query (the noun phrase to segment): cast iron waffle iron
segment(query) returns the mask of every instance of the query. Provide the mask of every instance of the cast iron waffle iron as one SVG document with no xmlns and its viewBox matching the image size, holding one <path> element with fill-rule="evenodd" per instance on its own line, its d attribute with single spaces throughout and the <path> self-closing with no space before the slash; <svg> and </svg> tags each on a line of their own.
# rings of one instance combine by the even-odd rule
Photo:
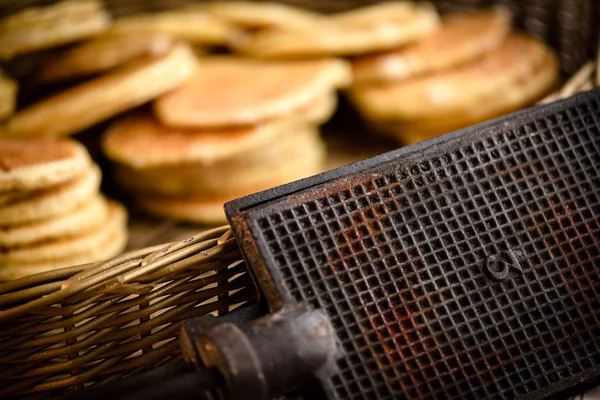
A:
<svg viewBox="0 0 600 400">
<path fill-rule="evenodd" d="M 549 105 L 539 107 L 300 181 L 237 200 L 226 205 L 227 215 L 270 312 L 251 306 L 217 318 L 206 316 L 186 321 L 180 335 L 184 357 L 198 372 L 154 371 L 92 393 L 83 390 L 82 399 L 128 398 L 133 399 L 196 398 L 198 393 L 221 387 L 212 397 L 265 400 L 285 393 L 298 392 L 306 399 L 489 399 L 562 397 L 599 382 L 600 371 L 600 89 Z"/>
<path fill-rule="evenodd" d="M 547 106 L 539 107 L 284 186 L 236 200 L 226 205 L 227 215 L 271 311 L 292 303 L 307 302 L 330 317 L 341 352 L 333 376 L 320 380 L 329 399 L 454 398 L 544 398 L 600 376 L 600 90 L 596 90 Z"/>
</svg>

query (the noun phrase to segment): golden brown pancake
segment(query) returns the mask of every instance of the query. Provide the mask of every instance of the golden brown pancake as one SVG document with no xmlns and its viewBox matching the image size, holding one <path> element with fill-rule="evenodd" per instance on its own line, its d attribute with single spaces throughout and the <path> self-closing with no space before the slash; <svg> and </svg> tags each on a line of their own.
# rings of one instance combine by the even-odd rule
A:
<svg viewBox="0 0 600 400">
<path fill-rule="evenodd" d="M 312 175 L 322 171 L 322 158 L 315 157 L 313 161 L 305 159 L 292 160 L 290 164 L 296 162 L 301 165 L 288 168 L 275 169 L 271 180 L 253 188 L 249 188 L 227 196 L 203 195 L 170 196 L 148 195 L 144 194 L 137 197 L 137 203 L 140 208 L 150 213 L 175 219 L 207 224 L 226 223 L 223 206 L 226 202 L 245 195 L 287 183 Z"/>
<path fill-rule="evenodd" d="M 390 21 L 399 21 L 404 22 L 409 21 L 414 18 L 416 14 L 434 11 L 434 7 L 430 4 L 420 5 L 410 1 L 392 1 L 375 2 L 371 4 L 328 15 L 328 23 L 336 24 L 360 28 L 364 26 L 370 26 L 379 20 Z"/>
<path fill-rule="evenodd" d="M 290 62 L 265 62 L 228 57 L 216 57 L 200 61 L 195 75 L 182 86 L 161 97 L 154 102 L 154 110 L 160 122 L 167 126 L 187 128 L 202 128 L 252 124 L 269 119 L 284 116 L 315 99 L 318 95 L 350 84 L 351 76 L 349 65 L 344 61 L 332 59 Z"/>
<path fill-rule="evenodd" d="M 223 208 L 225 203 L 243 195 L 239 196 L 228 196 L 216 198 L 190 197 L 171 197 L 143 196 L 136 203 L 139 208 L 150 214 L 177 220 L 210 225 L 223 224 L 227 222 Z"/>
<path fill-rule="evenodd" d="M 0 20 L 0 59 L 9 59 L 17 55 L 48 48 L 63 45 L 95 35 L 106 30 L 110 24 L 110 15 L 104 10 L 101 2 L 93 0 L 72 0 L 64 1 L 49 6 L 28 8 Z"/>
<path fill-rule="evenodd" d="M 79 143 L 71 140 L 45 139 L 32 140 L 0 138 L 0 192 L 29 191 L 41 189 L 62 183 L 81 175 L 90 168 L 91 160 L 85 147 Z"/>
<path fill-rule="evenodd" d="M 127 217 L 125 209 L 116 203 L 109 202 L 109 213 L 103 224 L 97 228 L 79 236 L 55 239 L 29 246 L 25 246 L 6 250 L 0 252 L 0 281 L 5 281 L 64 267 L 79 265 L 103 260 L 116 255 L 125 249 L 127 238 L 127 231 L 126 227 Z"/>
<path fill-rule="evenodd" d="M 75 178 L 65 182 L 43 189 L 26 193 L 26 197 L 21 197 L 13 198 L 3 202 L 0 208 L 0 226 L 4 226 L 25 223 L 48 218 L 68 212 L 72 210 L 82 203 L 87 201 L 98 193 L 101 179 L 101 173 L 99 168 L 95 164 L 91 168 Z"/>
<path fill-rule="evenodd" d="M 199 163 L 208 165 L 224 159 L 230 158 L 247 151 L 265 147 L 298 126 L 299 121 L 276 120 L 268 121 L 260 124 L 229 128 L 197 130 L 182 130 L 167 128 L 160 124 L 149 113 L 136 113 L 125 117 L 116 123 L 108 130 L 103 139 L 103 151 L 113 160 L 137 169 L 186 163 Z"/>
<path fill-rule="evenodd" d="M 30 245 L 26 245 L 17 247 L 5 248 L 0 250 L 0 264 L 14 264 L 26 265 L 30 263 L 46 262 L 71 256 L 87 252 L 93 252 L 97 244 L 103 242 L 106 236 L 113 235 L 117 232 L 122 231 L 126 224 L 126 212 L 124 207 L 114 202 L 110 202 L 108 206 L 108 216 L 100 225 L 88 231 L 73 237 L 61 237 Z"/>
<path fill-rule="evenodd" d="M 103 72 L 144 56 L 157 57 L 165 55 L 173 46 L 173 41 L 169 36 L 153 34 L 128 34 L 124 35 L 106 35 L 91 40 L 61 53 L 53 60 L 43 65 L 35 79 L 40 82 L 53 82 L 96 74 Z"/>
<path fill-rule="evenodd" d="M 298 109 L 293 112 L 291 118 L 297 118 L 309 124 L 316 125 L 320 125 L 328 121 L 336 111 L 338 102 L 337 93 L 332 91 L 327 93 L 318 95 L 315 99 L 310 101 L 309 104 L 303 105 Z"/>
<path fill-rule="evenodd" d="M 276 28 L 290 29 L 310 27 L 320 22 L 322 18 L 321 14 L 314 13 L 304 9 L 285 4 L 272 1 L 261 2 L 251 1 L 214 1 L 206 4 L 194 4 L 193 7 L 206 11 L 215 16 L 239 27 L 255 29 Z"/>
<path fill-rule="evenodd" d="M 82 203 L 67 213 L 46 219 L 40 220 L 34 222 L 0 227 L 0 248 L 12 248 L 58 238 L 64 238 L 73 237 L 92 230 L 105 223 L 108 216 L 108 204 L 106 199 L 100 195 Z"/>
<path fill-rule="evenodd" d="M 171 195 L 201 195 L 205 194 L 218 195 L 234 194 L 273 182 L 278 175 L 285 177 L 294 173 L 294 169 L 302 169 L 308 166 L 321 164 L 324 157 L 324 145 L 316 128 L 304 127 L 287 134 L 265 147 L 210 164 L 184 163 L 166 167 L 135 169 L 120 165 L 116 168 L 117 178 L 127 190 L 138 192 Z"/>
<path fill-rule="evenodd" d="M 3 74 L 0 69 L 0 120 L 4 119 L 13 113 L 15 109 L 17 93 L 17 83 Z"/>
<path fill-rule="evenodd" d="M 66 267 L 89 264 L 89 263 L 102 261 L 118 255 L 126 248 L 128 236 L 126 228 L 111 233 L 103 237 L 103 241 L 97 243 L 91 251 L 45 262 L 29 263 L 27 265 L 11 264 L 0 266 L 0 282 L 13 280 Z"/>
<path fill-rule="evenodd" d="M 524 76 L 529 76 L 531 72 L 551 51 L 546 45 L 531 37 L 515 33 L 510 35 L 504 43 L 480 59 L 448 71 L 443 71 L 436 74 L 382 85 L 358 86 L 352 93 L 352 99 L 359 110 L 369 118 L 378 119 L 390 119 L 415 120 L 443 115 L 462 109 L 477 105 L 480 98 L 497 93 L 503 86 Z"/>
<path fill-rule="evenodd" d="M 113 72 L 67 90 L 41 101 L 15 114 L 0 130 L 0 136 L 41 137 L 67 135 L 89 127 L 114 115 L 147 102 L 180 85 L 193 75 L 196 62 L 195 56 L 187 45 L 179 44 L 163 57 L 150 59 L 117 69 Z"/>
<path fill-rule="evenodd" d="M 359 57 L 352 61 L 353 70 L 356 83 L 383 83 L 389 81 L 405 79 L 448 69 L 472 60 L 499 46 L 506 38 L 510 30 L 510 19 L 508 14 L 500 11 L 480 11 L 454 15 L 443 19 L 440 29 L 431 35 L 410 45 L 388 52 Z"/>
<path fill-rule="evenodd" d="M 234 50 L 244 54 L 266 58 L 297 58 L 321 56 L 356 55 L 395 48 L 418 40 L 432 33 L 438 26 L 438 17 L 433 7 L 427 4 L 419 4 L 407 2 L 386 2 L 323 18 L 319 23 L 305 28 L 285 29 L 268 29 L 243 36 L 239 35 L 232 38 L 231 46 Z"/>
<path fill-rule="evenodd" d="M 226 44 L 232 32 L 231 26 L 223 20 L 203 11 L 191 9 L 176 10 L 147 14 L 138 14 L 116 19 L 110 30 L 109 34 L 162 34 L 197 45 L 213 45 Z"/>
<path fill-rule="evenodd" d="M 479 98 L 476 106 L 463 109 L 450 114 L 429 119 L 410 121 L 388 121 L 374 122 L 378 129 L 393 136 L 406 145 L 416 143 L 449 132 L 509 113 L 533 104 L 551 90 L 558 80 L 558 67 L 557 62 L 553 54 L 547 52 L 541 62 L 526 75 L 521 76 L 516 80 L 505 85 L 495 93 Z"/>
</svg>

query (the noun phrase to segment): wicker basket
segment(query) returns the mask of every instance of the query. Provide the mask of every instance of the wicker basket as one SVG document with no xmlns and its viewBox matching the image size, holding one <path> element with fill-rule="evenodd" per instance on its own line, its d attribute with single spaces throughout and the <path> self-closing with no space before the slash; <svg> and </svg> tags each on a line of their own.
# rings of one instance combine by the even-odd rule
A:
<svg viewBox="0 0 600 400">
<path fill-rule="evenodd" d="M 181 241 L 134 251 L 101 263 L 67 268 L 0 285 L 0 398 L 22 395 L 54 396 L 98 382 L 108 382 L 173 361 L 179 357 L 179 347 L 176 338 L 182 320 L 209 313 L 223 313 L 242 303 L 255 300 L 257 294 L 228 226 L 210 230 Z"/>
<path fill-rule="evenodd" d="M 35 398 L 54 397 L 94 385 L 112 381 L 173 362 L 179 358 L 177 335 L 182 320 L 209 313 L 224 313 L 243 303 L 257 301 L 258 294 L 228 227 L 221 227 L 204 232 L 182 241 L 138 250 L 101 263 L 67 268 L 0 285 L 0 398 Z M 455 0 L 434 1 L 442 12 L 500 4 L 513 10 L 516 25 L 547 41 L 558 53 L 563 73 L 567 76 L 573 74 L 593 56 L 597 38 L 593 28 L 598 26 L 598 3 L 593 0 Z M 108 7 L 117 15 L 158 10 L 181 5 L 190 1 L 139 1 L 107 0 Z M 328 2 L 309 0 L 292 0 L 286 2 L 327 12 L 337 11 L 374 2 L 357 0 Z M 0 16 L 28 6 L 46 4 L 52 1 L 18 0 L 0 0 Z M 557 97 L 570 95 L 579 89 L 571 83 Z"/>
</svg>

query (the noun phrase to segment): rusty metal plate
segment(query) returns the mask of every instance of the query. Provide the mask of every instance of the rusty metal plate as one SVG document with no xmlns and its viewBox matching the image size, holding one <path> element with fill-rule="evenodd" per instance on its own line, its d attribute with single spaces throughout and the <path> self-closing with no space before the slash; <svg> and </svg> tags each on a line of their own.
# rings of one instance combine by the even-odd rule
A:
<svg viewBox="0 0 600 400">
<path fill-rule="evenodd" d="M 552 395 L 563 395 L 580 383 L 596 383 L 600 370 L 600 91 L 595 90 L 558 103 L 533 109 L 232 202 L 225 206 L 232 226 L 271 309 L 278 309 L 283 303 L 307 300 L 329 313 L 345 355 L 338 362 L 339 374 L 322 384 L 329 399 L 452 398 L 542 398 Z"/>
</svg>

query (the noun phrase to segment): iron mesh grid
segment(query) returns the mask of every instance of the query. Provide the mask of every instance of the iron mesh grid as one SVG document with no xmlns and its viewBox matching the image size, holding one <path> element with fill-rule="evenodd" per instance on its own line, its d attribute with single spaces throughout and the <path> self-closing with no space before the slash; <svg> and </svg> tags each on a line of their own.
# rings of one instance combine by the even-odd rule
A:
<svg viewBox="0 0 600 400">
<path fill-rule="evenodd" d="M 269 284 L 283 301 L 309 301 L 329 313 L 345 354 L 339 361 L 339 373 L 328 384 L 335 399 L 444 398 L 540 398 L 597 375 L 600 370 L 600 108 L 597 91 L 556 105 L 524 113 L 514 121 L 501 120 L 410 151 L 386 155 L 357 171 L 311 187 L 310 179 L 292 194 L 269 202 L 259 195 L 227 208 L 263 202 L 242 212 L 264 266 L 248 257 L 269 299 Z M 273 280 L 267 283 L 260 268 L 266 267 Z"/>
</svg>

